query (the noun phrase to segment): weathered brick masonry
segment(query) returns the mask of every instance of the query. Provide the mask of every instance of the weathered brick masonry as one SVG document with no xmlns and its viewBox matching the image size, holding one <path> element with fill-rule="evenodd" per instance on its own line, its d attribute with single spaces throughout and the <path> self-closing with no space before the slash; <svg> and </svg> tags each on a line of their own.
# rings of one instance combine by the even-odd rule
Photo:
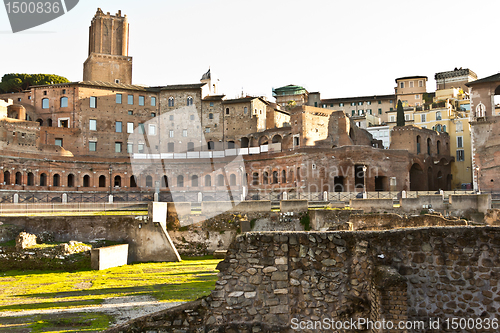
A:
<svg viewBox="0 0 500 333">
<path fill-rule="evenodd" d="M 138 319 L 126 325 L 112 329 L 107 332 L 229 332 L 292 332 L 291 319 L 306 320 L 365 318 L 373 320 L 418 320 L 428 324 L 430 319 L 463 318 L 492 318 L 499 313 L 500 301 L 498 285 L 500 274 L 500 229 L 495 227 L 443 227 L 374 232 L 283 232 L 249 233 L 239 236 L 231 246 L 226 259 L 219 264 L 219 279 L 210 296 L 189 306 L 165 311 L 151 316 Z M 462 330 L 469 333 L 475 330 Z"/>
</svg>

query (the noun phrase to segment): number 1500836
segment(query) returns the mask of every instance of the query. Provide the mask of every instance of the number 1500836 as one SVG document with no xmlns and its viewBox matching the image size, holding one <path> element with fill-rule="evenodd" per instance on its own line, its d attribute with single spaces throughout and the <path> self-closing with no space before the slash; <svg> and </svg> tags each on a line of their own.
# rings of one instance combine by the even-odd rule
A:
<svg viewBox="0 0 500 333">
<path fill-rule="evenodd" d="M 29 13 L 30 14 L 37 14 L 35 13 L 42 14 L 42 13 L 49 14 L 53 13 L 55 14 L 59 13 L 61 10 L 59 2 L 55 1 L 56 2 L 45 2 L 39 1 L 41 2 L 6 2 L 5 4 L 8 14 L 19 14 L 17 13 L 25 14 Z"/>
</svg>

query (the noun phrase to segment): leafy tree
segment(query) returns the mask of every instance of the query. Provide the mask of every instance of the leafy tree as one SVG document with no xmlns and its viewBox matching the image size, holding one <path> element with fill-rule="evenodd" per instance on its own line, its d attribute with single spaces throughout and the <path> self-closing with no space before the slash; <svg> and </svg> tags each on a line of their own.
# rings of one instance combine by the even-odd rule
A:
<svg viewBox="0 0 500 333">
<path fill-rule="evenodd" d="M 405 126 L 405 120 L 404 109 L 401 100 L 398 100 L 397 109 L 397 126 Z"/>
<path fill-rule="evenodd" d="M 20 92 L 21 91 L 26 90 L 31 86 L 64 83 L 70 82 L 67 78 L 60 76 L 52 74 L 17 74 L 11 73 L 3 75 L 0 85 L 0 93 Z"/>
</svg>

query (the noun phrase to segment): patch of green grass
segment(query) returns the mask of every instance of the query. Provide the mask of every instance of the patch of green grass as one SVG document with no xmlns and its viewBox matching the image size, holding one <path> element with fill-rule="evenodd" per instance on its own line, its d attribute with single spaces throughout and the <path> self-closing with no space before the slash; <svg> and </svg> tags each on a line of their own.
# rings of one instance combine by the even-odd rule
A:
<svg viewBox="0 0 500 333">
<path fill-rule="evenodd" d="M 15 245 L 15 240 L 12 240 L 7 242 L 1 243 L 0 242 L 0 247 L 14 247 Z"/>
<path fill-rule="evenodd" d="M 20 330 L 25 330 L 29 329 L 32 333 L 47 332 L 76 332 L 98 332 L 106 329 L 113 322 L 113 318 L 108 315 L 97 312 L 88 313 L 82 312 L 81 313 L 59 314 L 46 314 L 29 316 L 15 317 L 6 317 L 0 318 L 0 332 L 10 332 Z"/>
<path fill-rule="evenodd" d="M 253 230 L 255 226 L 257 219 L 252 219 L 250 222 L 250 226 L 251 230 Z"/>
<path fill-rule="evenodd" d="M 101 304 L 106 298 L 139 295 L 150 295 L 160 301 L 171 302 L 179 302 L 190 301 L 209 294 L 214 287 L 217 277 L 215 268 L 220 260 L 204 258 L 191 258 L 182 262 L 162 263 L 141 263 L 107 269 L 102 271 L 82 270 L 70 272 L 36 271 L 11 271 L 0 273 L 0 311 L 19 311 L 29 309 L 56 309 L 71 308 Z"/>
</svg>

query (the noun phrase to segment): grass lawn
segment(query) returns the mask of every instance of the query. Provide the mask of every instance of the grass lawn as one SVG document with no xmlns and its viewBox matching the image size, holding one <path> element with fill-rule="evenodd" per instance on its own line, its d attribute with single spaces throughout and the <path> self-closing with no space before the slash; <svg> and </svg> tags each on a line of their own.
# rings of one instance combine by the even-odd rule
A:
<svg viewBox="0 0 500 333">
<path fill-rule="evenodd" d="M 217 279 L 217 272 L 215 268 L 220 259 L 213 259 L 209 257 L 202 258 L 186 258 L 180 263 L 142 263 L 113 268 L 101 271 L 86 270 L 70 272 L 36 271 L 12 271 L 0 273 L 0 316 L 2 311 L 15 311 L 45 309 L 60 309 L 75 308 L 102 304 L 105 299 L 115 297 L 149 295 L 160 301 L 167 302 L 177 302 L 190 301 L 209 294 L 214 287 Z M 18 332 L 85 332 L 98 331 L 106 328 L 109 324 L 111 318 L 101 313 L 73 313 L 64 315 L 39 315 L 20 317 L 0 317 L 0 332 L 13 332 L 19 328 Z M 70 327 L 74 325 L 79 327 Z"/>
</svg>

